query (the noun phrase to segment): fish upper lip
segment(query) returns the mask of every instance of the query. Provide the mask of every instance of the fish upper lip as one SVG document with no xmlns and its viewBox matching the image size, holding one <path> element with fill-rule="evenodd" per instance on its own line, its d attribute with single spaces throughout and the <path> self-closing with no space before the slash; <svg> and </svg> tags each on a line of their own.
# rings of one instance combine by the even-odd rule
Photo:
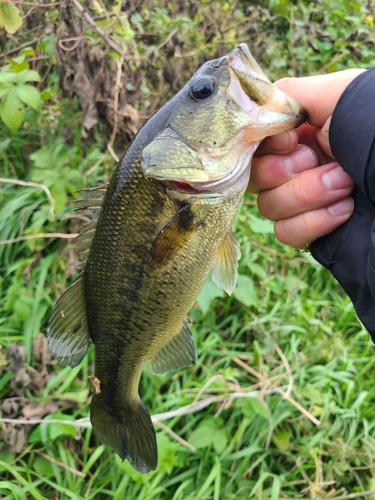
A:
<svg viewBox="0 0 375 500">
<path fill-rule="evenodd" d="M 261 68 L 251 54 L 246 44 L 242 43 L 240 46 L 233 50 L 228 59 L 230 70 L 236 76 L 244 94 L 254 106 L 263 112 L 280 112 L 291 121 L 291 128 L 300 126 L 307 119 L 307 114 L 298 101 L 291 96 L 279 90 L 267 77 Z"/>
</svg>

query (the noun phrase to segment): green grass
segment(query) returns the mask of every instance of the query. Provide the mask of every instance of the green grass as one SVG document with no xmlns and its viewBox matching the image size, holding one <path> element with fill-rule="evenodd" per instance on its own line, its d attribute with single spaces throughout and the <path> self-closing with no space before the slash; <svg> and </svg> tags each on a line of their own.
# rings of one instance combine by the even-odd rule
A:
<svg viewBox="0 0 375 500">
<path fill-rule="evenodd" d="M 375 350 L 369 336 L 356 317 L 352 304 L 332 277 L 307 254 L 280 245 L 272 234 L 272 224 L 259 217 L 253 196 L 248 195 L 233 226 L 242 249 L 239 284 L 230 298 L 208 280 L 190 316 L 199 358 L 196 366 L 160 377 L 152 376 L 146 368 L 140 387 L 142 398 L 153 415 L 168 414 L 162 425 L 155 424 L 159 449 L 159 469 L 143 476 L 97 441 L 88 423 L 92 386 L 87 377 L 93 374 L 93 351 L 74 369 L 60 367 L 49 355 L 44 334 L 53 303 L 75 276 L 78 268 L 71 239 L 34 237 L 42 233 L 75 233 L 81 223 L 70 204 L 76 188 L 96 185 L 108 178 L 114 166 L 109 153 L 104 158 L 99 146 L 104 141 L 99 128 L 89 140 L 81 124 L 77 100 L 63 101 L 58 88 L 56 69 L 52 61 L 45 83 L 52 97 L 44 104 L 42 115 L 30 115 L 16 136 L 10 135 L 0 123 L 0 135 L 10 141 L 0 141 L 0 177 L 46 185 L 55 200 L 54 214 L 46 191 L 35 185 L 0 184 L 0 240 L 16 240 L 11 244 L 0 244 L 0 399 L 2 423 L 0 447 L 0 499 L 5 500 L 66 500 L 70 499 L 115 500 L 225 500 L 301 498 L 320 499 L 375 499 Z M 175 45 L 190 57 L 172 55 L 169 45 L 157 50 L 155 60 L 134 63 L 132 69 L 143 72 L 138 108 L 141 113 L 174 92 L 201 61 L 217 52 L 225 53 L 234 43 L 248 41 L 261 56 L 270 77 L 331 71 L 360 65 L 367 68 L 375 63 L 374 47 L 368 37 L 374 25 L 373 2 L 324 1 L 318 5 L 308 2 L 260 2 L 266 9 L 244 2 L 189 2 L 181 13 L 171 1 L 159 6 L 150 0 L 141 3 L 136 17 L 131 17 L 131 26 L 136 35 L 129 45 L 143 55 L 159 44 L 176 26 Z M 149 40 L 142 38 L 142 30 L 159 35 Z M 24 419 L 44 421 L 25 427 Z M 101 43 L 91 31 L 88 39 Z M 24 43 L 28 32 L 21 32 L 20 41 Z M 68 140 L 61 131 L 72 129 Z M 12 39 L 7 40 L 6 49 L 11 48 Z"/>
<path fill-rule="evenodd" d="M 352 306 L 328 273 L 304 254 L 278 245 L 272 234 L 251 232 L 251 225 L 261 224 L 254 207 L 246 204 L 242 208 L 235 225 L 243 250 L 240 272 L 244 273 L 253 267 L 252 277 L 255 293 L 252 306 L 246 306 L 232 297 L 211 298 L 211 308 L 206 313 L 198 306 L 191 313 L 199 360 L 197 366 L 160 377 L 151 376 L 146 369 L 141 386 L 142 398 L 153 414 L 171 412 L 193 403 L 198 394 L 201 401 L 211 396 L 221 396 L 222 400 L 197 411 L 163 421 L 177 435 L 195 447 L 194 452 L 163 430 L 156 427 L 159 447 L 159 468 L 144 477 L 96 441 L 90 429 L 78 429 L 66 424 L 43 424 L 34 427 L 28 436 L 26 450 L 4 454 L 0 458 L 4 480 L 0 486 L 4 499 L 33 498 L 59 498 L 167 499 L 324 498 L 352 498 L 347 495 L 357 493 L 368 499 L 375 497 L 366 491 L 375 490 L 374 387 L 374 346 L 356 318 Z M 88 416 L 89 408 L 87 397 L 92 388 L 86 378 L 93 370 L 93 352 L 75 369 L 61 368 L 48 359 L 40 360 L 37 346 L 33 353 L 32 344 L 50 311 L 52 284 L 57 255 L 52 253 L 31 267 L 28 285 L 18 297 L 30 307 L 24 321 L 20 321 L 16 312 L 0 325 L 1 343 L 5 350 L 12 341 L 22 342 L 26 349 L 26 366 L 34 366 L 39 373 L 48 372 L 39 386 L 21 388 L 20 408 L 33 402 L 54 404 L 54 411 L 44 419 L 75 421 Z M 7 384 L 0 384 L 1 395 L 5 400 L 9 394 L 9 377 L 14 377 L 17 370 L 2 372 Z M 199 303 L 215 296 L 211 283 L 203 290 Z M 26 267 L 21 258 L 12 266 L 19 272 Z M 279 391 L 289 392 L 292 404 Z M 311 421 L 311 415 L 320 421 L 319 427 Z M 295 406 L 293 401 L 302 406 L 303 412 Z"/>
</svg>

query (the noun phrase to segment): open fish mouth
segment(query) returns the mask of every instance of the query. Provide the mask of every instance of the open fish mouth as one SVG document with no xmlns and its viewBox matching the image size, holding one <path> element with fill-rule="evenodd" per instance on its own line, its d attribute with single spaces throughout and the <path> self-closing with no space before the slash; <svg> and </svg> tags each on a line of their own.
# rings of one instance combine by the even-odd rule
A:
<svg viewBox="0 0 375 500">
<path fill-rule="evenodd" d="M 246 44 L 241 44 L 228 55 L 216 60 L 207 62 L 190 81 L 183 90 L 181 101 L 177 104 L 172 119 L 168 124 L 142 152 L 142 168 L 145 176 L 164 182 L 166 186 L 185 194 L 223 193 L 250 174 L 250 161 L 259 144 L 265 137 L 274 135 L 301 125 L 306 120 L 306 113 L 296 100 L 283 92 L 271 83 L 251 54 Z"/>
<path fill-rule="evenodd" d="M 251 131 L 251 136 L 254 141 L 261 140 L 267 136 L 273 135 L 289 128 L 299 127 L 306 119 L 307 114 L 300 104 L 293 98 L 279 89 L 273 84 L 269 80 L 251 54 L 247 45 L 243 43 L 228 55 L 231 78 L 227 93 L 236 103 L 254 119 L 254 123 L 250 123 L 246 130 Z"/>
<path fill-rule="evenodd" d="M 188 183 L 179 181 L 171 181 L 169 184 L 170 187 L 182 193 L 189 194 L 206 194 L 211 192 L 206 190 L 201 190 L 193 187 L 193 186 Z"/>
</svg>

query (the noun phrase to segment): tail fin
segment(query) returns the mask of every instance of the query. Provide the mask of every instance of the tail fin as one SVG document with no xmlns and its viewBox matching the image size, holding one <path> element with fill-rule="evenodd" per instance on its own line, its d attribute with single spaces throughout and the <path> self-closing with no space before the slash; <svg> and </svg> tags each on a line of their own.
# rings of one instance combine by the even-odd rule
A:
<svg viewBox="0 0 375 500">
<path fill-rule="evenodd" d="M 111 448 L 124 460 L 128 459 L 131 465 L 140 472 L 146 473 L 156 469 L 158 460 L 157 447 L 155 433 L 149 412 L 143 403 L 140 399 L 138 405 L 115 415 L 108 412 L 105 412 L 99 401 L 100 395 L 93 395 L 91 406 L 91 421 L 95 434 L 102 443 Z"/>
</svg>

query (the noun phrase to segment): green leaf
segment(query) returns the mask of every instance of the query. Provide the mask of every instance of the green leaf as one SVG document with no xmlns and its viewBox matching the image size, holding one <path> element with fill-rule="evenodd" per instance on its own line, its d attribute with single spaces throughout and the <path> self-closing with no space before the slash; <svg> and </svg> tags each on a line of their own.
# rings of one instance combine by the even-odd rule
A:
<svg viewBox="0 0 375 500">
<path fill-rule="evenodd" d="M 233 293 L 234 297 L 240 302 L 247 307 L 256 306 L 258 302 L 258 298 L 255 289 L 253 280 L 249 276 L 243 275 L 239 275 L 237 285 Z"/>
<path fill-rule="evenodd" d="M 19 65 L 23 63 L 25 60 L 25 55 L 19 55 L 19 56 L 9 60 L 8 61 L 10 64 L 15 63 Z"/>
<path fill-rule="evenodd" d="M 3 84 L 10 83 L 16 83 L 19 76 L 18 75 L 18 74 L 11 71 L 9 66 L 5 66 L 0 72 L 0 82 L 5 83 Z"/>
<path fill-rule="evenodd" d="M 48 168 L 52 168 L 54 163 L 54 158 L 52 153 L 47 149 L 39 149 L 30 155 L 30 159 L 34 162 L 35 166 L 35 167 L 44 169 Z"/>
<path fill-rule="evenodd" d="M 285 429 L 281 429 L 278 433 L 274 433 L 272 437 L 272 440 L 277 447 L 281 450 L 285 451 L 289 449 L 290 445 L 290 436 L 289 432 Z"/>
<path fill-rule="evenodd" d="M 265 405 L 258 399 L 254 397 L 250 397 L 241 399 L 236 402 L 236 406 L 240 407 L 243 413 L 248 419 L 251 419 L 255 416 L 260 416 L 267 420 L 269 418 L 267 409 Z"/>
<path fill-rule="evenodd" d="M 265 267 L 260 265 L 257 263 L 250 261 L 251 262 L 246 262 L 246 264 L 252 274 L 257 276 L 262 279 L 266 278 L 267 272 Z"/>
<path fill-rule="evenodd" d="M 15 72 L 10 66 L 5 66 L 0 72 L 0 82 L 4 83 L 8 83 L 23 84 L 32 81 L 39 82 L 41 79 L 40 75 L 35 71 L 26 69 L 19 72 Z"/>
<path fill-rule="evenodd" d="M 33 70 L 25 70 L 17 74 L 18 77 L 16 81 L 18 83 L 24 83 L 32 81 L 36 82 L 40 82 L 41 78 L 38 72 L 37 72 Z"/>
<path fill-rule="evenodd" d="M 218 426 L 213 423 L 207 421 L 203 421 L 191 434 L 189 438 L 189 442 L 197 449 L 201 448 L 205 448 L 213 445 L 215 449 L 218 453 L 222 452 L 227 445 L 228 441 L 226 433 Z"/>
<path fill-rule="evenodd" d="M 11 139 L 9 138 L 7 138 L 0 141 L 0 152 L 5 151 L 7 149 L 11 142 Z"/>
<path fill-rule="evenodd" d="M 222 453 L 223 451 L 226 447 L 228 443 L 228 439 L 226 434 L 225 431 L 221 430 L 222 429 L 217 429 L 215 436 L 214 443 L 214 447 L 217 453 Z"/>
<path fill-rule="evenodd" d="M 163 468 L 167 474 L 171 474 L 174 467 L 178 467 L 183 466 L 183 461 L 179 460 L 179 456 L 177 452 L 179 446 L 177 442 L 170 440 L 168 436 L 164 433 L 159 432 L 156 434 L 159 456 L 159 461 L 163 464 Z"/>
<path fill-rule="evenodd" d="M 41 103 L 41 98 L 39 93 L 36 88 L 31 85 L 21 84 L 16 87 L 18 95 L 21 101 L 35 110 L 39 110 Z"/>
<path fill-rule="evenodd" d="M 20 55 L 30 56 L 32 57 L 36 55 L 35 50 L 31 47 L 26 47 L 20 51 Z"/>
<path fill-rule="evenodd" d="M 61 436 L 75 436 L 76 432 L 75 427 L 71 425 L 67 424 L 51 424 L 49 427 L 49 438 L 53 440 Z M 74 421 L 74 419 L 68 418 L 65 414 L 64 419 L 66 420 L 70 420 Z"/>
<path fill-rule="evenodd" d="M 11 63 L 11 68 L 14 73 L 19 73 L 29 69 L 29 62 L 26 60 L 21 63 L 20 64 L 16 62 Z"/>
<path fill-rule="evenodd" d="M 273 233 L 274 229 L 274 223 L 266 219 L 257 217 L 252 214 L 249 214 L 249 223 L 251 230 L 255 233 L 260 233 L 264 234 L 269 233 Z"/>
<path fill-rule="evenodd" d="M 211 276 L 209 276 L 204 285 L 197 299 L 198 304 L 203 313 L 205 314 L 209 311 L 211 303 L 215 298 L 224 296 L 224 291 L 215 284 L 212 280 Z"/>
<path fill-rule="evenodd" d="M 45 89 L 44 91 L 43 89 L 40 95 L 41 99 L 46 100 L 50 100 L 53 96 L 52 92 L 49 91 Z"/>
<path fill-rule="evenodd" d="M 0 79 L 0 98 L 8 94 L 14 87 L 15 86 L 11 83 L 2 83 Z"/>
<path fill-rule="evenodd" d="M 2 452 L 1 457 L 1 461 L 6 463 L 10 465 L 13 461 L 15 458 L 15 453 L 7 452 Z"/>
<path fill-rule="evenodd" d="M 41 41 L 37 44 L 38 49 L 44 52 L 48 55 L 51 56 L 52 60 L 54 59 L 54 45 L 56 38 L 56 36 L 57 35 L 53 34 L 46 37 Z"/>
<path fill-rule="evenodd" d="M 26 321 L 30 316 L 31 312 L 31 309 L 28 303 L 20 297 L 20 298 L 15 301 L 13 308 L 14 312 L 22 321 Z"/>
<path fill-rule="evenodd" d="M 41 423 L 30 433 L 28 439 L 28 443 L 32 444 L 35 443 L 40 443 L 49 444 L 50 441 L 55 439 L 61 436 L 75 436 L 76 432 L 75 427 L 71 425 L 62 423 L 54 424 L 47 424 Z M 52 414 L 48 415 L 44 420 L 46 421 L 51 420 L 74 421 L 74 418 L 69 415 L 65 415 L 59 412 Z"/>
<path fill-rule="evenodd" d="M 17 133 L 18 130 L 24 120 L 25 112 L 24 106 L 22 102 L 19 98 L 14 88 L 12 91 L 7 94 L 0 107 L 0 115 L 2 119 L 5 124 L 13 133 Z"/>
<path fill-rule="evenodd" d="M 56 214 L 60 214 L 63 210 L 67 202 L 67 195 L 64 182 L 59 182 L 55 183 L 54 185 L 51 189 L 51 194 L 55 201 L 55 212 Z"/>
<path fill-rule="evenodd" d="M 0 1 L 0 28 L 4 27 L 5 31 L 10 34 L 14 34 L 22 25 L 23 21 L 18 8 L 16 6 L 9 2 L 4 3 Z"/>
<path fill-rule="evenodd" d="M 43 457 L 37 457 L 34 462 L 33 466 L 36 472 L 42 476 L 50 476 L 54 474 L 54 470 L 52 465 L 50 461 Z"/>
<path fill-rule="evenodd" d="M 308 386 L 301 388 L 298 390 L 301 395 L 312 402 L 317 405 L 323 405 L 324 399 L 322 392 L 316 388 L 311 386 Z"/>
<path fill-rule="evenodd" d="M 120 24 L 120 29 L 116 30 L 117 34 L 122 35 L 124 40 L 126 43 L 130 42 L 134 39 L 135 33 L 131 28 L 128 20 L 126 16 L 124 14 L 121 18 L 122 22 L 122 27 Z"/>
<path fill-rule="evenodd" d="M 25 55 L 21 55 L 17 57 L 6 61 L 9 63 L 11 70 L 15 73 L 19 73 L 25 70 L 28 70 L 29 66 L 29 62 L 25 59 Z"/>
</svg>

